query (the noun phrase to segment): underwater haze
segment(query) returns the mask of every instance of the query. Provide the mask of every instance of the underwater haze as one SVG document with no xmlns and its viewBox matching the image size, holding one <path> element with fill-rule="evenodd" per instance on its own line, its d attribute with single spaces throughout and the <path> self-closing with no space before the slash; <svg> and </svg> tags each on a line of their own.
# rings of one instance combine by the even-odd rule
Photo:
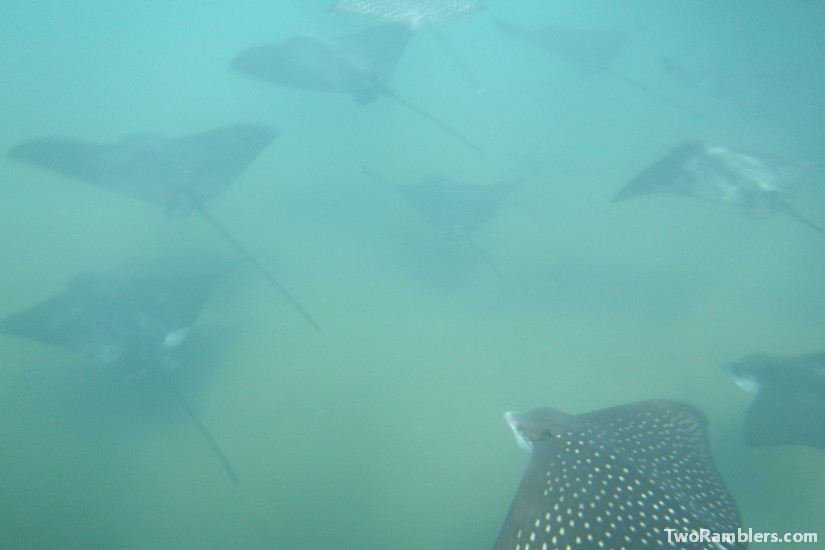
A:
<svg viewBox="0 0 825 550">
<path fill-rule="evenodd" d="M 35 341 L 0 334 L 0 549 L 310 549 L 479 550 L 494 545 L 528 458 L 513 439 L 502 413 L 549 405 L 573 415 L 646 399 L 673 399 L 694 405 L 707 416 L 712 456 L 741 513 L 741 526 L 761 532 L 817 532 L 821 541 L 803 547 L 825 549 L 825 450 L 801 446 L 747 447 L 741 429 L 751 399 L 720 366 L 754 352 L 801 355 L 825 349 L 825 238 L 779 209 L 765 213 L 664 193 L 611 202 L 625 184 L 683 142 L 699 140 L 784 161 L 810 163 L 788 190 L 787 203 L 814 225 L 825 227 L 825 2 L 786 0 L 488 0 L 485 8 L 416 30 L 374 98 L 273 84 L 229 68 L 241 51 L 306 34 L 325 37 L 351 35 L 381 23 L 373 19 L 333 12 L 325 0 L 123 2 L 42 0 L 6 3 L 0 23 L 0 59 L 3 69 L 1 150 L 38 137 L 113 144 L 130 135 L 189 136 L 239 122 L 277 129 L 278 135 L 207 208 L 318 321 L 318 331 L 207 221 L 2 155 L 0 172 L 0 319 L 52 297 L 83 273 L 174 277 L 228 268 L 181 345 L 178 367 L 168 372 L 230 460 L 240 482 L 233 484 L 173 393 L 155 377 L 124 376 L 120 369 Z M 431 176 L 479 186 L 514 185 L 486 214 L 470 209 L 477 227 L 443 227 L 394 187 L 416 185 Z M 550 25 L 571 29 L 620 29 L 628 40 L 605 47 L 615 59 L 595 70 L 579 60 L 598 52 L 598 32 L 554 50 L 529 37 Z"/>
</svg>

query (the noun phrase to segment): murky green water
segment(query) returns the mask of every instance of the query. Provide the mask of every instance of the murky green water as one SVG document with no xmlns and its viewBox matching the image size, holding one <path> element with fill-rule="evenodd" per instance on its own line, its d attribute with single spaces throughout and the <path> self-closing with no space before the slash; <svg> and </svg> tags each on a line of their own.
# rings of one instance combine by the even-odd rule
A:
<svg viewBox="0 0 825 550">
<path fill-rule="evenodd" d="M 660 195 L 614 205 L 608 199 L 622 184 L 677 143 L 694 137 L 792 159 L 822 160 L 824 7 L 819 2 L 742 1 L 650 2 L 494 2 L 485 10 L 441 27 L 486 89 L 477 95 L 428 33 L 414 37 L 392 79 L 394 89 L 447 120 L 489 151 L 483 159 L 389 99 L 360 107 L 348 98 L 279 89 L 232 74 L 225 68 L 238 50 L 301 32 L 344 33 L 361 23 L 328 13 L 324 2 L 112 3 L 42 1 L 5 6 L 0 26 L 0 59 L 3 69 L 0 148 L 37 135 L 107 141 L 146 130 L 174 137 L 244 120 L 278 127 L 280 136 L 210 209 L 270 267 L 321 323 L 316 333 L 253 270 L 239 266 L 216 289 L 188 343 L 186 366 L 172 374 L 236 467 L 241 483 L 234 487 L 167 388 L 150 378 L 130 383 L 109 369 L 44 346 L 12 338 L 0 338 L 0 547 L 9 549 L 302 548 L 478 549 L 492 546 L 526 461 L 500 415 L 545 404 L 576 413 L 641 399 L 673 397 L 699 406 L 709 418 L 713 454 L 741 509 L 744 526 L 769 531 L 825 531 L 825 453 L 807 448 L 748 449 L 741 441 L 741 422 L 750 399 L 716 366 L 754 351 L 800 354 L 823 349 L 825 250 L 822 237 L 782 216 L 752 219 L 721 206 Z M 162 209 L 6 160 L 0 163 L 0 316 L 11 314 L 57 292 L 81 272 L 172 273 L 234 262 L 236 253 L 199 218 L 167 219 Z M 475 239 L 503 273 L 498 277 L 470 247 L 447 243 L 400 199 L 362 176 L 364 164 L 403 184 L 434 172 L 485 185 L 529 175 Z M 582 76 L 562 60 L 497 31 L 494 16 L 534 29 L 551 22 L 580 27 L 640 28 L 615 69 L 700 112 L 695 115 L 606 74 Z M 766 84 L 715 95 L 669 78 L 658 67 L 665 54 L 701 70 L 737 67 Z M 820 171 L 803 181 L 791 200 L 809 217 L 825 224 L 825 192 Z M 767 103 L 739 102 L 750 91 Z"/>
</svg>

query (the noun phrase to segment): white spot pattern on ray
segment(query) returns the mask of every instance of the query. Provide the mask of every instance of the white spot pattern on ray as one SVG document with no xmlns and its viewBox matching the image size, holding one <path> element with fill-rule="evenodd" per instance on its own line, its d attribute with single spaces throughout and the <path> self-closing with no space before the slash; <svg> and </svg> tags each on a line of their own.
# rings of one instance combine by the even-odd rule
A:
<svg viewBox="0 0 825 550">
<path fill-rule="evenodd" d="M 713 545 L 669 546 L 665 529 L 689 530 L 704 528 L 722 532 L 735 531 L 739 524 L 738 511 L 715 467 L 709 452 L 703 419 L 699 413 L 687 405 L 663 401 L 632 404 L 578 416 L 567 415 L 551 409 L 539 409 L 523 414 L 508 413 L 508 420 L 519 437 L 532 441 L 532 457 L 494 550 L 535 550 L 541 548 L 603 548 L 607 549 L 672 548 L 680 547 L 694 549 L 717 548 Z"/>
<path fill-rule="evenodd" d="M 408 25 L 414 29 L 428 24 L 441 22 L 482 9 L 485 5 L 477 0 L 338 0 L 332 4 L 331 9 L 339 12 L 370 17 L 392 23 L 400 23 Z"/>
</svg>

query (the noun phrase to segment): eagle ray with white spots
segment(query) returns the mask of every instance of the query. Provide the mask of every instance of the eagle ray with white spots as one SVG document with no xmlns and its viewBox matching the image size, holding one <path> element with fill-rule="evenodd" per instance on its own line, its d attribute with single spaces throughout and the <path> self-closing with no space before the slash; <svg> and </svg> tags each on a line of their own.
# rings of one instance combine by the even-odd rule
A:
<svg viewBox="0 0 825 550">
<path fill-rule="evenodd" d="M 569 415 L 550 408 L 539 408 L 526 413 L 506 412 L 505 417 L 521 446 L 531 452 L 531 458 L 493 550 L 543 550 L 561 548 L 637 549 L 649 547 L 698 549 L 746 548 L 737 542 L 668 542 L 668 528 L 682 534 L 707 529 L 711 533 L 736 533 L 739 524 L 739 513 L 713 462 L 708 445 L 704 418 L 696 409 L 685 404 L 664 400 L 633 403 L 579 415 Z"/>
<path fill-rule="evenodd" d="M 687 196 L 735 206 L 750 214 L 780 212 L 825 237 L 825 228 L 800 214 L 788 201 L 789 189 L 808 171 L 822 163 L 779 161 L 700 141 L 688 141 L 674 148 L 664 157 L 649 166 L 624 186 L 612 199 L 616 202 L 648 194 L 663 193 Z"/>
</svg>

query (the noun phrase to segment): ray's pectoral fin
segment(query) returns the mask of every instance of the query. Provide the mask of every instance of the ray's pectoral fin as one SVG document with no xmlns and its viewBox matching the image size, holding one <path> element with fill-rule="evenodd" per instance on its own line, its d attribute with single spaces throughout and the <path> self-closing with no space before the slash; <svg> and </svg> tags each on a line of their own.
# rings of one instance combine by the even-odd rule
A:
<svg viewBox="0 0 825 550">
<path fill-rule="evenodd" d="M 495 546 L 494 550 L 513 550 L 519 548 L 614 548 L 617 540 L 626 548 L 643 548 L 661 543 L 666 529 L 674 528 L 688 531 L 702 528 L 717 532 L 735 532 L 739 525 L 738 510 L 716 469 L 710 455 L 703 416 L 689 405 L 669 401 L 649 401 L 629 404 L 575 416 L 548 407 L 524 413 L 507 413 L 505 417 L 521 445 L 531 450 L 531 457 Z M 735 543 L 731 548 L 745 548 Z"/>
</svg>

